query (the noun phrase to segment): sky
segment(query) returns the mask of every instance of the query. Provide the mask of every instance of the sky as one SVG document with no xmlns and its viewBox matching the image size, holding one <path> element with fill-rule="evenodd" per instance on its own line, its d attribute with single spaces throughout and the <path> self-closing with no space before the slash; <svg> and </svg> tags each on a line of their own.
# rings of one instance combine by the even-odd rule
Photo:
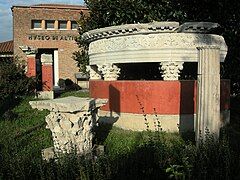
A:
<svg viewBox="0 0 240 180">
<path fill-rule="evenodd" d="M 69 4 L 82 5 L 84 4 L 84 0 L 0 0 L 0 42 L 1 42 L 14 39 L 13 38 L 12 35 L 12 16 L 11 7 L 14 5 L 25 5 L 44 4 L 48 3 L 53 4 L 53 3 L 60 4 Z"/>
</svg>

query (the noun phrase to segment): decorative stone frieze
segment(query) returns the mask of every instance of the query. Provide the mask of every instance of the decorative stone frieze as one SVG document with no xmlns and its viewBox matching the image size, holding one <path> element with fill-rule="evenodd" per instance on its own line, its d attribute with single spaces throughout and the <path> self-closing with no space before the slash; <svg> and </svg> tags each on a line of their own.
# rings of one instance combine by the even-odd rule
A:
<svg viewBox="0 0 240 180">
<path fill-rule="evenodd" d="M 104 38 L 114 37 L 118 36 L 122 36 L 134 34 L 134 35 L 139 34 L 145 34 L 153 32 L 153 33 L 156 32 L 160 33 L 161 32 L 173 32 L 179 27 L 179 23 L 177 22 L 159 22 L 155 21 L 151 23 L 125 24 L 127 25 L 114 26 L 103 28 L 92 30 L 83 34 L 83 39 L 84 39 L 90 42 L 93 41 Z"/>
<path fill-rule="evenodd" d="M 161 67 L 159 68 L 163 73 L 163 75 L 162 76 L 164 80 L 178 80 L 179 74 L 181 69 L 182 71 L 183 67 L 183 62 L 162 62 L 160 63 Z"/>
<path fill-rule="evenodd" d="M 101 74 L 98 70 L 98 67 L 95 65 L 91 65 L 93 66 L 87 66 L 87 70 L 86 68 L 87 72 L 89 72 L 90 78 L 90 80 L 97 80 L 101 79 Z"/>
<path fill-rule="evenodd" d="M 87 32 L 82 35 L 83 39 L 87 40 L 89 42 L 95 41 L 100 39 L 114 37 L 125 36 L 141 34 L 162 33 L 213 33 L 215 29 L 219 28 L 221 26 L 217 23 L 209 22 L 187 22 L 179 26 L 179 22 L 159 22 L 155 21 L 151 23 L 126 24 L 126 25 L 113 26 L 102 28 L 92 30 Z"/>
<path fill-rule="evenodd" d="M 185 23 L 180 26 L 179 27 L 177 31 L 179 34 L 179 32 L 188 33 L 212 33 L 210 34 L 214 33 L 214 31 L 218 29 L 221 26 L 217 23 L 207 22 L 187 22 Z"/>
<path fill-rule="evenodd" d="M 101 99 L 71 97 L 69 97 L 51 100 L 35 101 L 31 101 L 30 104 L 32 108 L 36 108 L 40 110 L 46 109 L 50 110 L 50 114 L 46 116 L 47 128 L 51 130 L 54 144 L 54 151 L 57 155 L 61 153 L 69 153 L 75 151 L 80 154 L 90 153 L 92 149 L 93 129 L 96 124 L 97 119 L 96 118 L 97 109 L 103 105 L 107 103 L 107 100 Z"/>
<path fill-rule="evenodd" d="M 118 76 L 119 78 L 120 71 L 120 67 L 119 69 L 116 65 L 112 64 L 105 64 L 101 65 L 98 65 L 98 70 L 102 72 L 104 79 L 104 80 L 108 81 L 112 81 L 117 80 Z"/>
<path fill-rule="evenodd" d="M 219 136 L 220 126 L 220 61 L 219 63 L 220 55 L 220 47 L 216 46 L 203 46 L 198 48 L 199 53 L 198 74 L 197 107 L 197 118 L 195 131 L 196 135 L 197 142 L 201 137 L 204 138 L 207 132 L 214 134 L 216 138 Z"/>
<path fill-rule="evenodd" d="M 89 64 L 94 65 L 110 63 L 110 64 L 133 63 L 160 62 L 169 61 L 196 62 L 198 62 L 198 52 L 197 47 L 201 46 L 216 45 L 220 46 L 220 61 L 223 62 L 227 53 L 227 47 L 223 37 L 218 35 L 211 34 L 189 33 L 148 33 L 150 34 L 145 34 L 122 36 L 100 39 L 96 41 L 91 42 L 89 46 Z"/>
</svg>

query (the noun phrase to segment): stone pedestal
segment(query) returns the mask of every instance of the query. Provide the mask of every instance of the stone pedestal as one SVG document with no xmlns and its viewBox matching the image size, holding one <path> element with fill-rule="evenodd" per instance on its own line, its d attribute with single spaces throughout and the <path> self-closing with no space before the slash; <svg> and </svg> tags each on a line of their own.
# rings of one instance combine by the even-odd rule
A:
<svg viewBox="0 0 240 180">
<path fill-rule="evenodd" d="M 101 71 L 105 81 L 113 81 L 117 80 L 118 76 L 119 78 L 120 71 L 120 67 L 119 69 L 116 65 L 112 64 L 106 64 L 102 65 L 98 65 L 98 70 Z"/>
<path fill-rule="evenodd" d="M 52 55 L 50 54 L 43 54 L 41 55 L 42 71 L 42 79 L 43 87 L 43 91 L 51 91 L 53 88 L 53 62 Z"/>
<path fill-rule="evenodd" d="M 198 79 L 197 102 L 197 119 L 195 131 L 196 135 L 197 142 L 201 137 L 204 139 L 207 132 L 212 133 L 217 139 L 219 135 L 220 125 L 220 48 L 217 46 L 203 46 L 198 48 L 199 53 L 198 72 Z"/>
<path fill-rule="evenodd" d="M 54 151 L 57 155 L 61 153 L 65 153 L 76 152 L 79 154 L 83 154 L 91 152 L 92 148 L 93 133 L 93 129 L 96 124 L 96 117 L 97 109 L 103 105 L 107 103 L 107 100 L 100 99 L 86 98 L 81 98 L 75 97 L 69 96 L 71 97 L 62 98 L 51 100 L 35 101 L 31 101 L 30 104 L 32 108 L 36 108 L 40 110 L 46 109 L 50 110 L 50 115 L 46 116 L 47 128 L 51 129 L 54 145 Z"/>
</svg>

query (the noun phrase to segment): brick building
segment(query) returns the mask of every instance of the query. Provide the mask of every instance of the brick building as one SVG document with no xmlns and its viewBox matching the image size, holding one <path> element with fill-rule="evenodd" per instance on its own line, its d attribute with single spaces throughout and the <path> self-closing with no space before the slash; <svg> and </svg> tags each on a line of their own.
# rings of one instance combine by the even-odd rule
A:
<svg viewBox="0 0 240 180">
<path fill-rule="evenodd" d="M 76 63 L 72 58 L 72 53 L 79 49 L 74 39 L 79 35 L 77 30 L 78 26 L 76 21 L 80 19 L 80 12 L 87 13 L 87 8 L 83 6 L 56 4 L 38 4 L 40 5 L 24 6 L 12 6 L 13 23 L 14 55 L 20 56 L 21 58 L 26 60 L 27 68 L 27 76 L 38 76 L 44 85 L 41 90 L 52 90 L 53 88 L 58 86 L 59 79 L 65 79 L 69 78 L 73 80 L 75 79 L 74 75 L 78 70 Z"/>
</svg>

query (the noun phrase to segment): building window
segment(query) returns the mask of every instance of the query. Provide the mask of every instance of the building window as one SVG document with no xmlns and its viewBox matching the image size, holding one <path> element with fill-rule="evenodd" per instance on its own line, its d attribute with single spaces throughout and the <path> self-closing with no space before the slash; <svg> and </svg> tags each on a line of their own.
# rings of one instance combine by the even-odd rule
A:
<svg viewBox="0 0 240 180">
<path fill-rule="evenodd" d="M 46 25 L 45 24 L 46 29 L 54 29 L 54 25 L 55 21 L 53 20 L 47 20 L 45 21 Z"/>
<path fill-rule="evenodd" d="M 58 21 L 58 29 L 62 30 L 66 30 L 67 28 L 67 21 Z"/>
<path fill-rule="evenodd" d="M 71 24 L 71 29 L 78 29 L 78 25 L 76 21 L 72 21 Z"/>
<path fill-rule="evenodd" d="M 42 21 L 40 20 L 32 20 L 31 28 L 34 29 L 41 29 L 42 27 L 41 28 Z"/>
</svg>

